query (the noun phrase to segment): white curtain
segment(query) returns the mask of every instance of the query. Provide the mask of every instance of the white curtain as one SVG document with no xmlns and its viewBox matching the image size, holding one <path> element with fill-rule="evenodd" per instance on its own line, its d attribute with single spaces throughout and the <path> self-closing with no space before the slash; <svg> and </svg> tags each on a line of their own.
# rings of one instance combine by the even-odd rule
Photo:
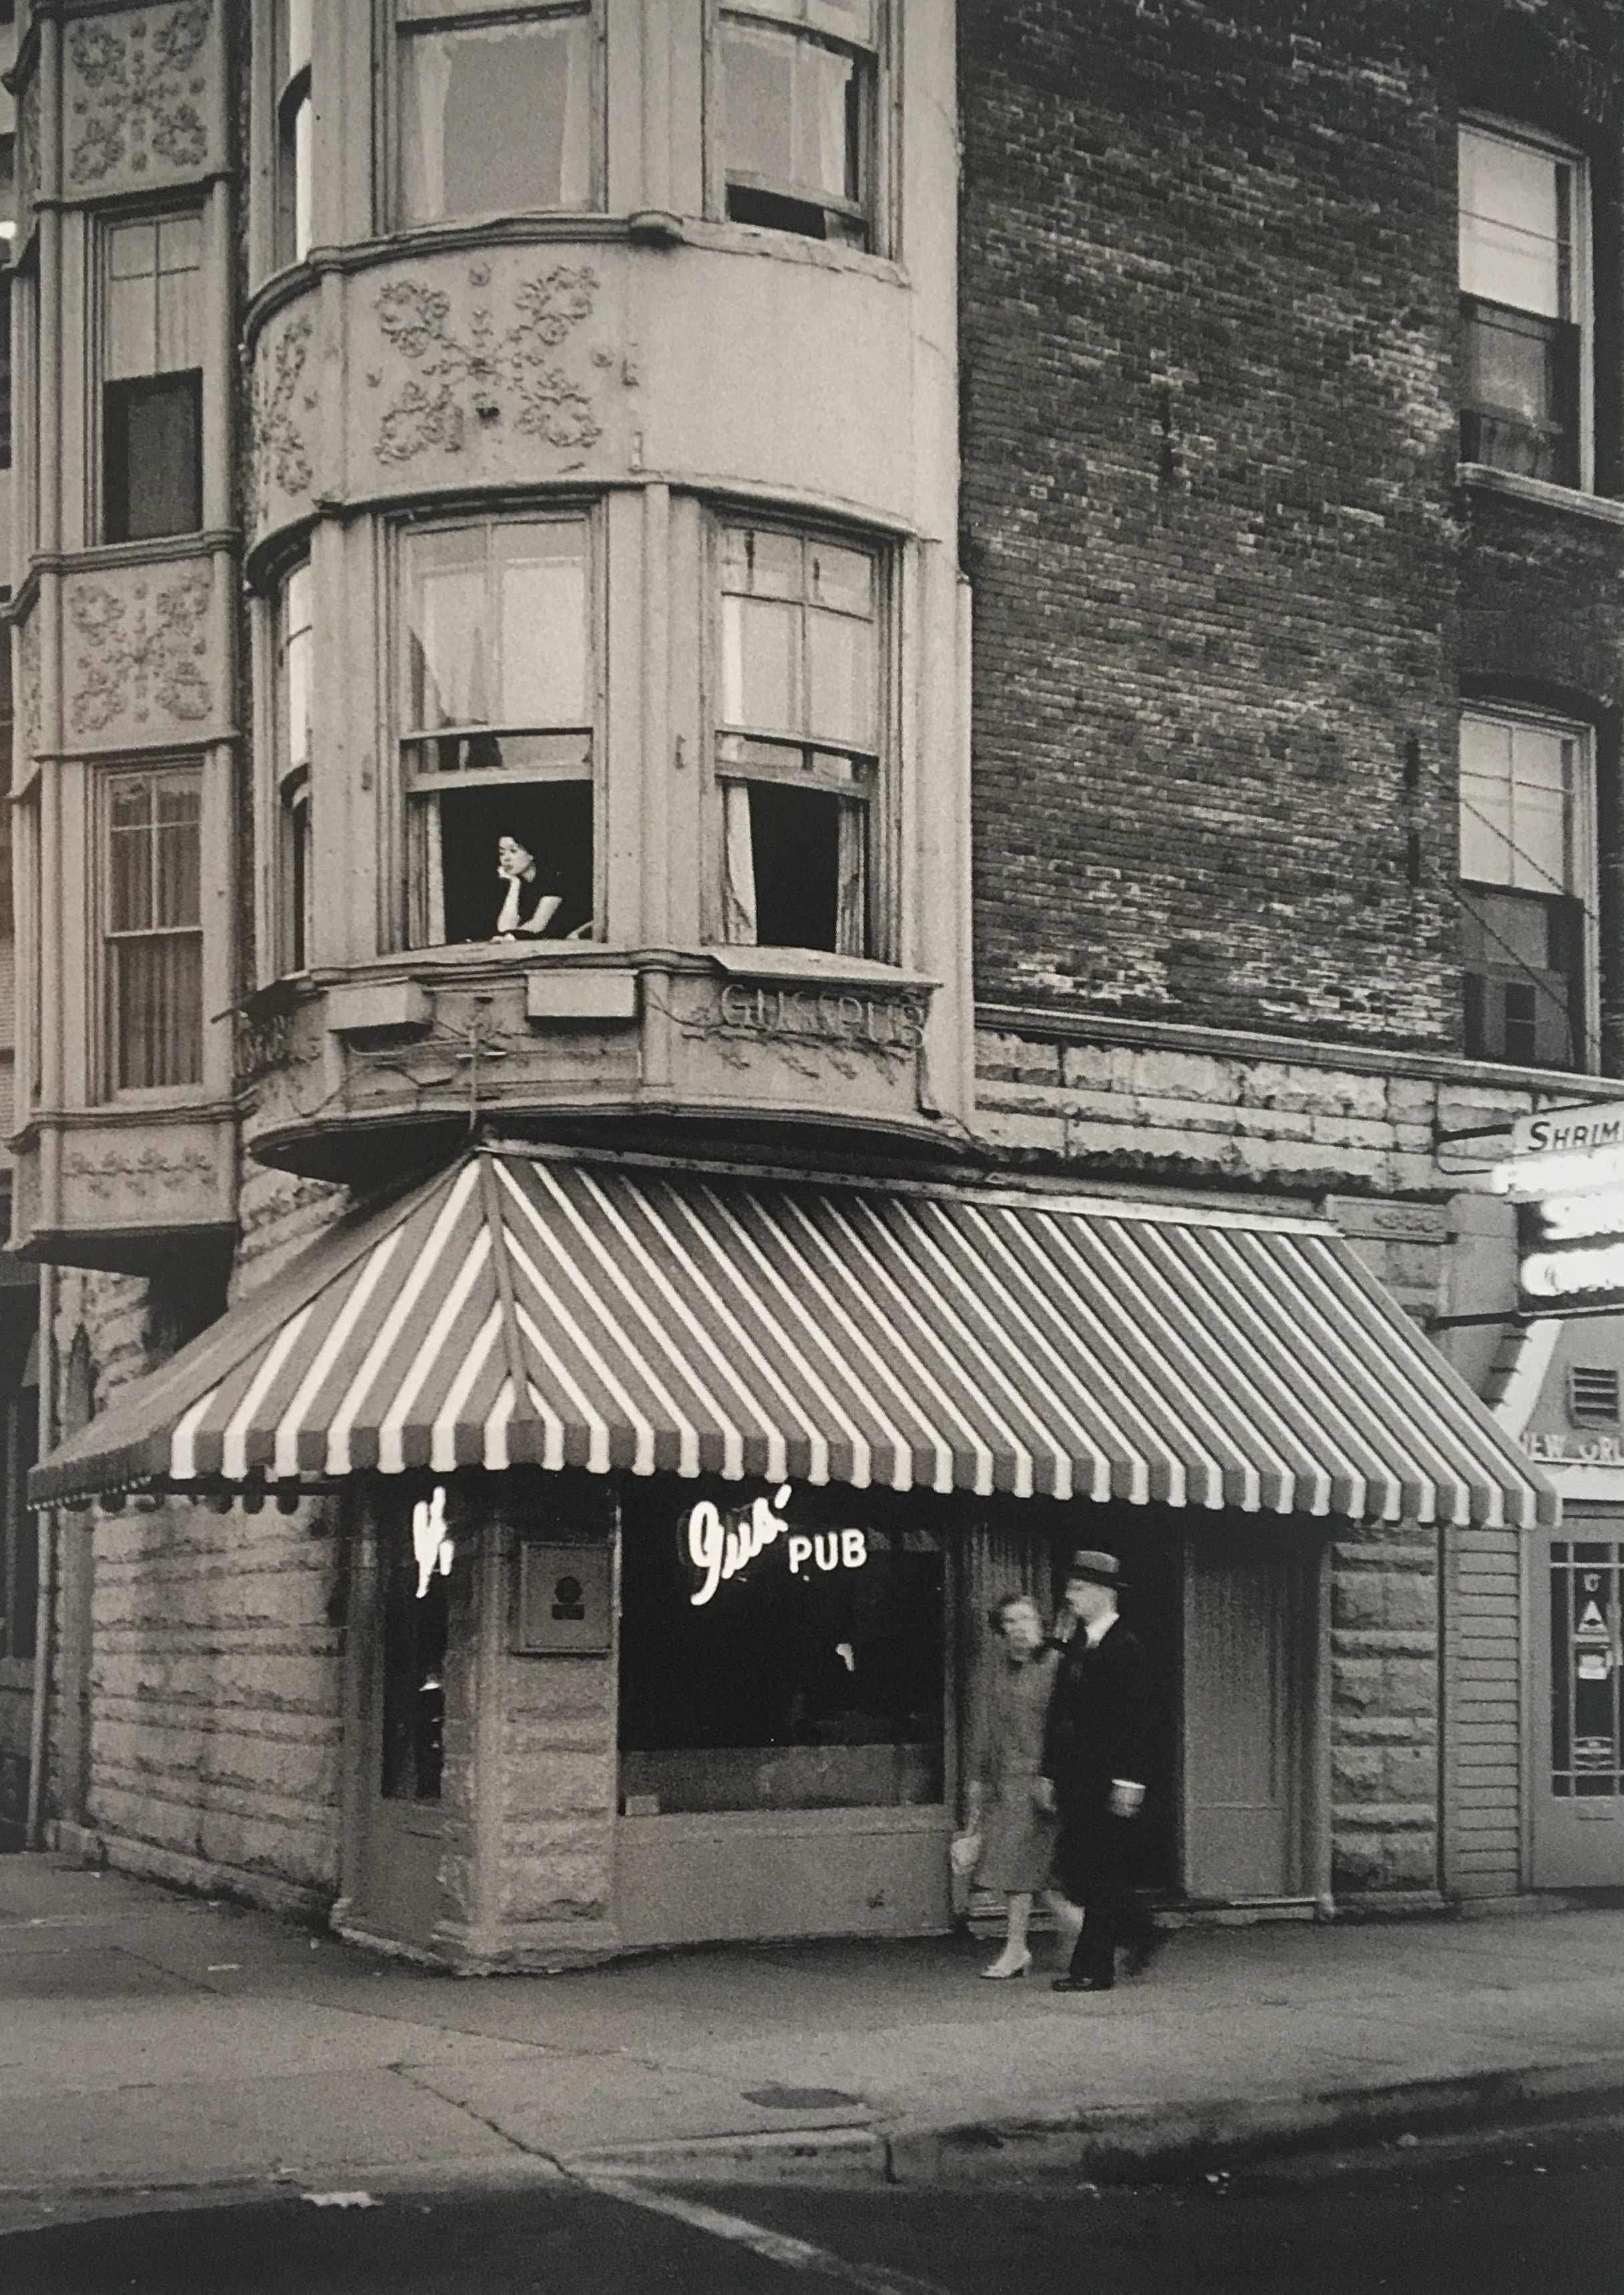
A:
<svg viewBox="0 0 1624 2295">
<path fill-rule="evenodd" d="M 730 782 L 723 785 L 724 835 L 723 938 L 730 943 L 753 945 L 757 943 L 757 914 L 749 787 L 746 782 Z"/>
</svg>

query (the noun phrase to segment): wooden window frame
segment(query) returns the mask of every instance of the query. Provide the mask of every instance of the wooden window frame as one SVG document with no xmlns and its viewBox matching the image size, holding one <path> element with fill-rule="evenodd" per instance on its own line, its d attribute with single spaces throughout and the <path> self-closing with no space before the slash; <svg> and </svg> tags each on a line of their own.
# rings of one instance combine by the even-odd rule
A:
<svg viewBox="0 0 1624 2295">
<path fill-rule="evenodd" d="M 1569 474 L 1536 481 L 1584 493 L 1595 491 L 1595 412 L 1594 216 L 1590 168 L 1583 152 L 1523 124 L 1489 115 L 1468 113 L 1459 120 L 1459 135 L 1473 134 L 1547 159 L 1569 176 L 1570 317 L 1552 320 L 1514 306 L 1497 304 L 1460 290 L 1461 338 L 1460 459 L 1465 468 L 1504 468 L 1493 461 L 1479 462 L 1466 453 L 1473 425 L 1505 418 L 1506 410 L 1466 401 L 1466 384 L 1472 363 L 1472 328 L 1481 311 L 1485 324 L 1498 324 L 1507 332 L 1540 335 L 1548 344 L 1555 370 L 1571 362 L 1575 445 Z M 1457 217 L 1465 213 L 1457 182 Z"/>
</svg>

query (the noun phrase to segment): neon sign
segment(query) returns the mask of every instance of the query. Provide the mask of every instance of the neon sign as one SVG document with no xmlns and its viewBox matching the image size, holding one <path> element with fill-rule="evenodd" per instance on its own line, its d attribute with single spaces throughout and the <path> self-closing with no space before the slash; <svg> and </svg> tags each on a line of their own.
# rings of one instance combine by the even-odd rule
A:
<svg viewBox="0 0 1624 2295">
<path fill-rule="evenodd" d="M 425 1598 L 434 1574 L 449 1575 L 454 1557 L 454 1543 L 448 1531 L 445 1514 L 446 1492 L 443 1485 L 436 1485 L 428 1501 L 416 1504 L 412 1515 L 413 1550 L 418 1570 L 417 1599 Z"/>
<path fill-rule="evenodd" d="M 785 1483 L 771 1498 L 758 1497 L 747 1510 L 724 1514 L 712 1500 L 701 1500 L 690 1511 L 683 1529 L 688 1557 L 701 1581 L 690 1597 L 691 1606 L 705 1606 L 712 1601 L 722 1583 L 737 1576 L 761 1554 L 783 1539 L 788 1566 L 792 1574 L 804 1574 L 811 1563 L 822 1572 L 864 1567 L 869 1557 L 866 1533 L 857 1527 L 812 1533 L 790 1531 L 782 1511 L 790 1499 L 790 1485 Z"/>
</svg>

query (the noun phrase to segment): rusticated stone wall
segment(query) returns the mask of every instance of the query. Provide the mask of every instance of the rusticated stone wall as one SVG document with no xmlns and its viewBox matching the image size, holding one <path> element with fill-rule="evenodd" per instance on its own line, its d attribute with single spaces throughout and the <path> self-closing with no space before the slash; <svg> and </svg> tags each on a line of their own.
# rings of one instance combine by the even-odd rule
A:
<svg viewBox="0 0 1624 2295">
<path fill-rule="evenodd" d="M 183 1881 L 232 1886 L 272 1901 L 325 1902 L 337 1882 L 342 1542 L 320 1531 L 321 1500 L 286 1518 L 270 1508 L 253 1515 L 179 1501 L 85 1523 L 69 1517 L 69 1536 L 94 1537 L 91 1762 L 86 1819 L 121 1865 Z"/>
<path fill-rule="evenodd" d="M 1434 1891 L 1440 1884 L 1439 1834 L 1440 1662 L 1437 1542 L 1432 1532 L 1400 1523 L 1384 1535 L 1373 1529 L 1336 1543 L 1332 1549 L 1332 1878 L 1334 1893 Z"/>
</svg>

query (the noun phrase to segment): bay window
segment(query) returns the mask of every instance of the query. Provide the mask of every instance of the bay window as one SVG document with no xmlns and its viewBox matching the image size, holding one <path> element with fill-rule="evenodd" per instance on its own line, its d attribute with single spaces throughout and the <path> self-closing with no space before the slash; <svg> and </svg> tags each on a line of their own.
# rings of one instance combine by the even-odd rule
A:
<svg viewBox="0 0 1624 2295">
<path fill-rule="evenodd" d="M 103 931 L 110 1082 L 114 1091 L 196 1085 L 202 1074 L 202 952 L 200 845 L 201 774 L 197 767 L 178 766 L 109 775 L 105 793 L 105 902 Z"/>
<path fill-rule="evenodd" d="M 201 386 L 201 217 L 193 210 L 111 223 L 103 227 L 102 503 L 104 539 L 115 543 L 196 532 L 202 519 Z"/>
<path fill-rule="evenodd" d="M 310 247 L 313 174 L 312 144 L 314 113 L 312 71 L 313 0 L 278 0 L 276 28 L 277 133 L 275 233 L 278 266 L 303 261 Z"/>
<path fill-rule="evenodd" d="M 1585 1069 L 1592 1063 L 1595 952 L 1594 794 L 1588 730 L 1554 719 L 1482 708 L 1462 715 L 1460 767 L 1462 958 L 1465 997 L 1465 1047 L 1468 1057 L 1554 1068 Z"/>
<path fill-rule="evenodd" d="M 516 5 L 505 0 L 398 0 L 396 19 L 399 61 L 397 197 L 401 221 L 408 225 L 483 215 L 587 208 L 593 199 L 594 19 L 591 4 Z"/>
<path fill-rule="evenodd" d="M 721 98 L 717 119 L 723 211 L 731 220 L 869 249 L 875 241 L 874 190 L 880 0 L 744 0 L 722 9 L 717 22 L 717 54 Z"/>
<path fill-rule="evenodd" d="M 1589 483 L 1587 400 L 1588 241 L 1587 181 L 1579 157 L 1536 139 L 1480 125 L 1466 125 L 1459 131 L 1459 252 L 1462 331 L 1461 459 L 1572 488 Z"/>
<path fill-rule="evenodd" d="M 714 747 L 722 819 L 722 936 L 725 942 L 820 949 L 852 955 L 869 953 L 873 827 L 879 757 L 879 565 L 874 551 L 845 543 L 768 527 L 729 525 L 721 536 L 720 722 Z"/>
<path fill-rule="evenodd" d="M 593 916 L 592 778 L 595 688 L 591 528 L 583 514 L 505 519 L 411 530 L 403 536 L 403 775 L 406 818 L 408 940 L 414 946 L 499 938 L 587 937 Z"/>
<path fill-rule="evenodd" d="M 313 642 L 310 567 L 306 561 L 291 570 L 283 584 L 277 604 L 276 732 L 279 887 L 279 970 L 285 972 L 303 971 L 309 963 L 312 914 L 311 837 L 311 657 Z"/>
</svg>

